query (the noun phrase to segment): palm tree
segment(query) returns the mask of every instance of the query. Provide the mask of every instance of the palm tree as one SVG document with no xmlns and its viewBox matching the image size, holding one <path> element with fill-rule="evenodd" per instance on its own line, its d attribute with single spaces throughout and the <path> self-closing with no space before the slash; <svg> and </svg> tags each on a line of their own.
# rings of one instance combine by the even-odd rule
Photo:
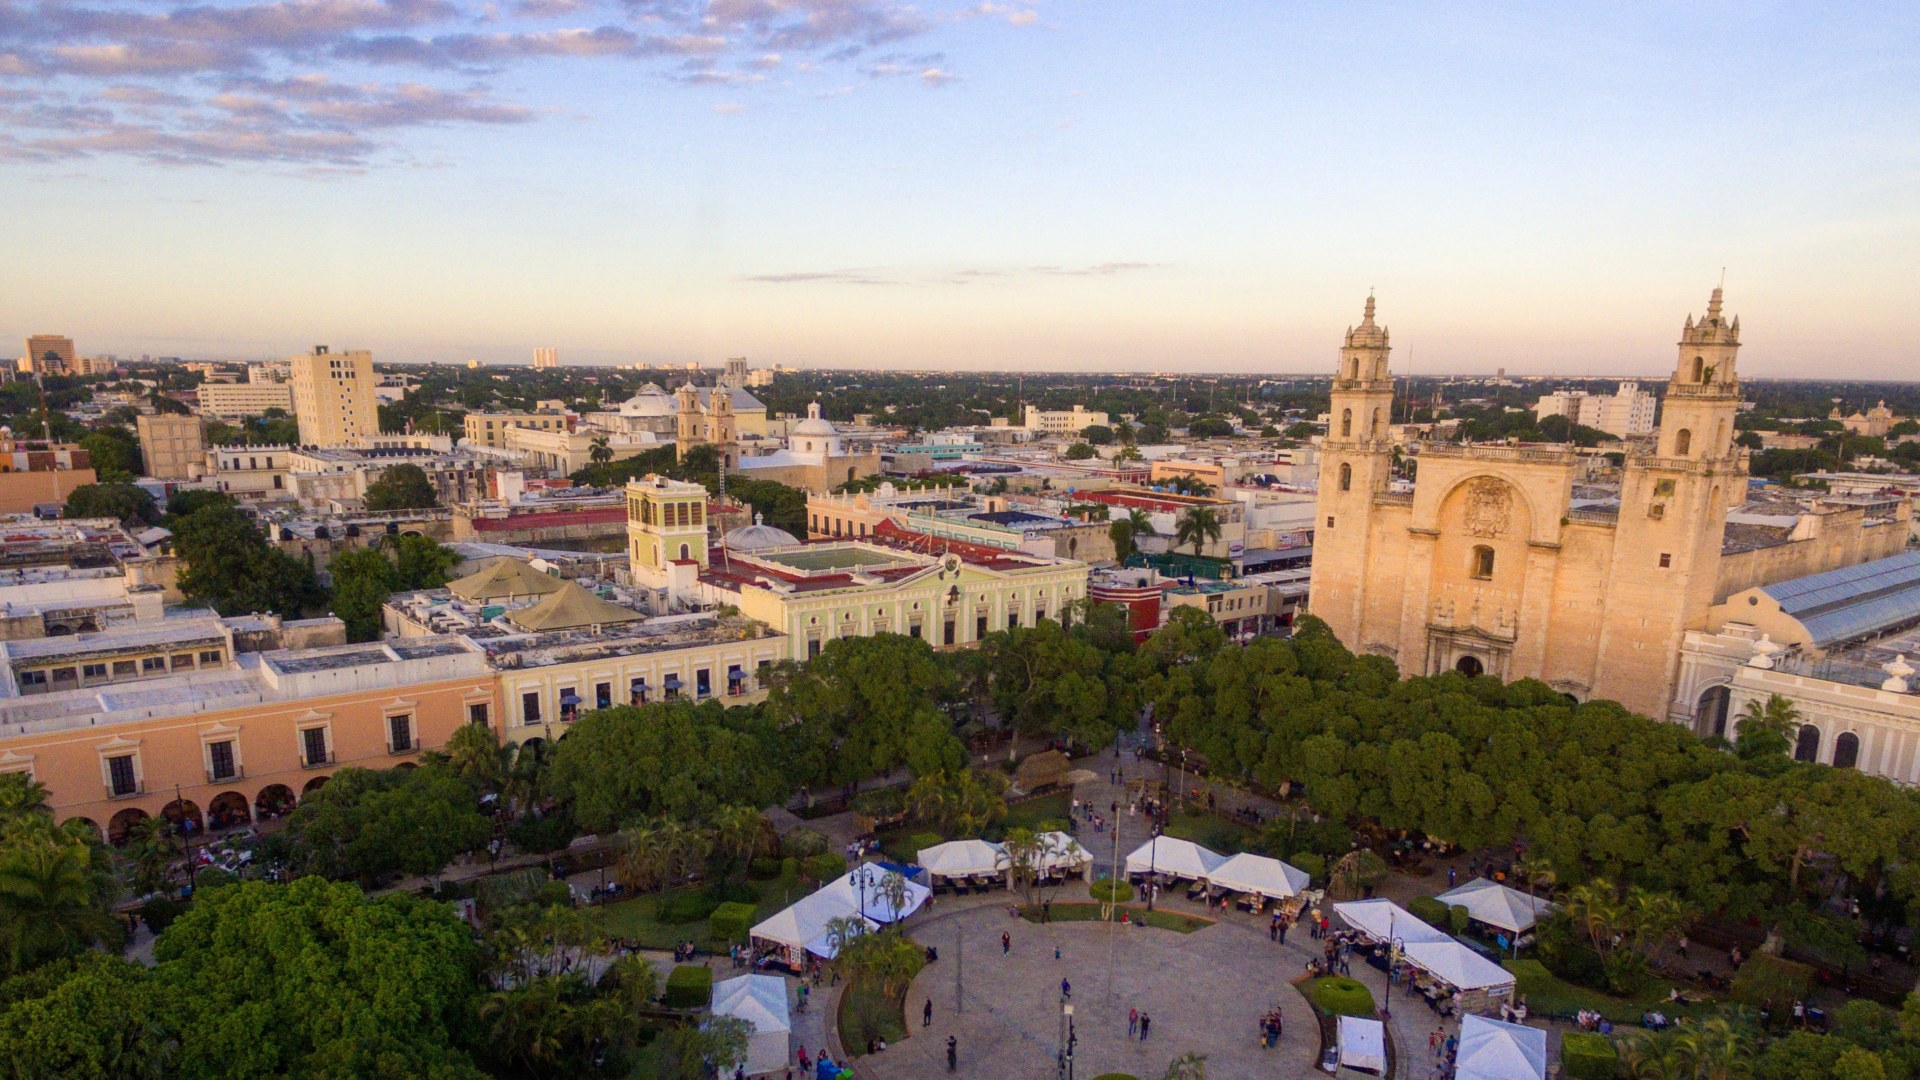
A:
<svg viewBox="0 0 1920 1080">
<path fill-rule="evenodd" d="M 710 815 L 714 845 L 738 863 L 740 870 L 744 873 L 763 837 L 767 824 L 758 811 L 746 805 L 727 805 L 719 808 Z"/>
<path fill-rule="evenodd" d="M 627 889 L 645 891 L 660 887 L 665 882 L 671 867 L 672 854 L 669 848 L 669 840 L 657 823 L 649 822 L 620 831 L 621 849 L 615 867 L 615 878 Z"/>
<path fill-rule="evenodd" d="M 887 871 L 881 878 L 876 887 L 879 896 L 888 906 L 893 915 L 893 921 L 897 923 L 901 911 L 906 906 L 907 896 L 905 877 L 896 871 Z"/>
<path fill-rule="evenodd" d="M 1565 914 L 1586 933 L 1596 954 L 1605 959 L 1612 950 L 1615 931 L 1621 926 L 1626 916 L 1625 910 L 1618 900 L 1612 884 L 1604 879 L 1596 878 L 1591 881 L 1574 887 L 1567 895 L 1564 906 Z"/>
<path fill-rule="evenodd" d="M 1207 543 L 1218 542 L 1222 534 L 1222 526 L 1217 514 L 1213 509 L 1205 507 L 1193 507 L 1176 523 L 1175 546 L 1191 545 L 1197 558 Z"/>
<path fill-rule="evenodd" d="M 1145 510 L 1134 508 L 1128 511 L 1125 520 L 1130 524 L 1134 536 L 1152 536 L 1157 535 L 1151 516 Z"/>
<path fill-rule="evenodd" d="M 482 793 L 498 792 L 504 782 L 506 769 L 499 741 L 488 725 L 474 723 L 464 725 L 453 733 L 446 742 L 444 752 L 450 768 Z"/>
<path fill-rule="evenodd" d="M 119 926 L 102 905 L 103 896 L 88 845 L 48 836 L 17 840 L 0 859 L 0 944 L 10 973 L 17 973 L 55 957 L 75 954 L 93 945 L 118 940 Z"/>
<path fill-rule="evenodd" d="M 1206 1056 L 1193 1052 L 1187 1052 L 1172 1060 L 1161 1080 L 1207 1080 Z"/>
<path fill-rule="evenodd" d="M 179 838 L 171 823 L 163 817 L 146 817 L 131 826 L 124 852 L 129 864 L 131 883 L 136 893 L 143 894 L 159 891 L 165 884 L 168 870 L 179 851 Z"/>
<path fill-rule="evenodd" d="M 0 776 L 0 822 L 10 823 L 34 815 L 51 813 L 49 790 L 45 785 L 23 772 L 14 772 Z"/>
<path fill-rule="evenodd" d="M 593 465 L 603 466 L 612 460 L 613 454 L 606 435 L 602 434 L 594 436 L 590 441 L 589 448 L 589 458 Z"/>
<path fill-rule="evenodd" d="M 1522 859 L 1515 871 L 1526 879 L 1529 902 L 1535 901 L 1536 890 L 1551 891 L 1557 883 L 1557 872 L 1550 860 L 1543 857 L 1531 857 Z"/>
<path fill-rule="evenodd" d="M 1745 736 L 1751 727 L 1756 732 L 1771 732 L 1777 734 L 1791 744 L 1800 724 L 1801 716 L 1794 702 L 1781 694 L 1773 693 L 1763 702 L 1756 698 L 1748 701 L 1740 714 L 1738 734 Z"/>
</svg>

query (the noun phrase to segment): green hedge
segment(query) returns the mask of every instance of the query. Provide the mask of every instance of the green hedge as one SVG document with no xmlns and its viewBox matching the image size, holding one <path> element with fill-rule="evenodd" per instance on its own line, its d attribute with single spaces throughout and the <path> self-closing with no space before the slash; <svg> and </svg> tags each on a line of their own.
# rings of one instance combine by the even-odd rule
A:
<svg viewBox="0 0 1920 1080">
<path fill-rule="evenodd" d="M 1309 875 L 1313 881 L 1324 882 L 1326 873 L 1326 861 L 1324 857 L 1312 852 L 1300 851 L 1288 856 L 1284 861 Z"/>
<path fill-rule="evenodd" d="M 1108 878 L 1095 881 L 1089 887 L 1089 893 L 1094 900 L 1109 903 L 1124 903 L 1130 901 L 1134 894 L 1134 887 L 1125 880 Z"/>
<path fill-rule="evenodd" d="M 668 976 L 662 1001 L 667 1008 L 689 1009 L 706 1007 L 710 1002 L 713 978 L 711 970 L 703 965 L 677 965 Z"/>
<path fill-rule="evenodd" d="M 782 874 L 783 866 L 783 860 L 768 857 L 751 859 L 749 866 L 749 877 L 755 880 L 770 880 L 779 878 Z"/>
<path fill-rule="evenodd" d="M 1375 1013 L 1374 999 L 1366 986 L 1351 977 L 1330 976 L 1314 980 L 1309 989 L 1309 998 L 1321 1012 L 1336 1016 L 1374 1017 Z"/>
<path fill-rule="evenodd" d="M 753 923 L 756 910 L 755 905 L 741 902 L 727 902 L 719 905 L 710 916 L 710 936 L 715 940 L 734 942 L 744 942 Z"/>
<path fill-rule="evenodd" d="M 1443 930 L 1449 925 L 1449 916 L 1447 906 L 1434 897 L 1420 896 L 1412 899 L 1406 905 L 1409 912 L 1434 928 Z"/>
<path fill-rule="evenodd" d="M 805 871 L 808 876 L 823 882 L 837 878 L 846 872 L 846 859 L 842 855 L 835 853 L 825 853 L 808 857 L 805 861 Z"/>
<path fill-rule="evenodd" d="M 919 851 L 936 846 L 948 839 L 938 832 L 924 831 L 911 833 L 906 839 L 906 846 L 912 849 L 916 856 Z"/>
<path fill-rule="evenodd" d="M 1561 1054 L 1563 1073 L 1569 1080 L 1614 1080 L 1618 1070 L 1617 1052 L 1611 1041 L 1597 1033 L 1574 1032 L 1563 1035 Z"/>
<path fill-rule="evenodd" d="M 1470 911 L 1465 905 L 1451 905 L 1448 912 L 1450 930 L 1456 935 L 1465 933 L 1469 926 L 1471 919 Z"/>
</svg>

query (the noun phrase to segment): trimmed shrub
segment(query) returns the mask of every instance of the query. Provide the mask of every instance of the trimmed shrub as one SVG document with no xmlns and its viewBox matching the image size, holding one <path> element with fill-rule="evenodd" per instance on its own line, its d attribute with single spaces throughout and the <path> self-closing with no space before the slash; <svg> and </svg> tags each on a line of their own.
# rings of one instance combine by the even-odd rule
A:
<svg viewBox="0 0 1920 1080">
<path fill-rule="evenodd" d="M 1814 970 L 1809 966 L 1768 953 L 1756 952 L 1742 966 L 1732 980 L 1731 996 L 1740 1003 L 1757 1007 L 1765 1000 L 1788 1001 L 1803 999 L 1808 995 L 1814 980 Z"/>
<path fill-rule="evenodd" d="M 1536 939 L 1535 956 L 1549 972 L 1563 980 L 1579 986 L 1606 991 L 1610 985 L 1604 964 L 1582 935 L 1564 915 L 1558 915 L 1539 925 Z"/>
<path fill-rule="evenodd" d="M 574 903 L 573 893 L 565 880 L 548 880 L 539 886 L 535 895 L 535 902 L 541 907 L 571 907 Z"/>
<path fill-rule="evenodd" d="M 1326 870 L 1326 858 L 1312 852 L 1297 852 L 1283 860 L 1298 869 L 1307 873 L 1313 882 L 1324 882 Z"/>
<path fill-rule="evenodd" d="M 921 831 L 910 834 L 907 838 L 907 846 L 917 854 L 920 850 L 936 846 L 944 842 L 946 838 L 939 833 L 928 831 Z"/>
<path fill-rule="evenodd" d="M 770 880 L 780 878 L 784 861 L 792 861 L 766 857 L 752 859 L 749 864 L 749 877 L 754 880 Z"/>
<path fill-rule="evenodd" d="M 686 924 L 708 919 L 721 904 L 720 900 L 703 891 L 686 891 L 671 894 L 662 898 L 658 905 L 656 916 L 660 922 L 670 924 Z"/>
<path fill-rule="evenodd" d="M 184 905 L 166 896 L 155 896 L 145 901 L 141 908 L 141 919 L 153 933 L 158 934 L 164 931 L 185 909 Z"/>
<path fill-rule="evenodd" d="M 779 873 L 781 878 L 797 878 L 800 873 L 800 859 L 793 856 L 788 856 L 781 859 L 779 865 L 780 869 Z"/>
<path fill-rule="evenodd" d="M 1563 1074 L 1570 1080 L 1614 1080 L 1618 1070 L 1617 1052 L 1612 1042 L 1602 1035 L 1588 1032 L 1572 1032 L 1562 1036 L 1561 1055 Z"/>
<path fill-rule="evenodd" d="M 1308 996 L 1318 1010 L 1328 1015 L 1341 1016 L 1373 1017 L 1375 1013 L 1374 999 L 1365 985 L 1352 978 L 1340 976 L 1331 976 L 1313 980 Z"/>
<path fill-rule="evenodd" d="M 809 857 L 803 862 L 807 876 L 823 882 L 837 878 L 846 872 L 846 861 L 844 856 L 836 853 L 823 853 Z"/>
<path fill-rule="evenodd" d="M 832 845 L 826 836 L 817 830 L 803 826 L 792 829 L 781 838 L 781 849 L 783 853 L 802 859 L 829 851 Z"/>
<path fill-rule="evenodd" d="M 758 887 L 746 882 L 717 879 L 709 884 L 704 891 L 718 903 L 744 903 L 750 905 L 757 904 L 760 898 L 760 891 Z"/>
<path fill-rule="evenodd" d="M 1449 921 L 1449 914 L 1446 906 L 1433 897 L 1422 896 L 1411 899 L 1406 905 L 1408 910 L 1417 918 L 1438 929 L 1445 928 Z"/>
<path fill-rule="evenodd" d="M 1108 878 L 1095 881 L 1089 887 L 1089 893 L 1094 900 L 1106 903 L 1125 903 L 1134 897 L 1134 887 L 1128 882 L 1121 879 Z"/>
<path fill-rule="evenodd" d="M 711 970 L 703 965 L 684 964 L 675 967 L 667 977 L 662 1002 L 667 1008 L 684 1009 L 704 1008 L 710 1001 L 713 978 Z"/>
<path fill-rule="evenodd" d="M 710 935 L 713 939 L 734 942 L 744 941 L 754 921 L 755 905 L 741 902 L 726 902 L 715 908 L 709 919 Z"/>
<path fill-rule="evenodd" d="M 1455 904 L 1448 909 L 1448 923 L 1451 930 L 1455 935 L 1463 934 L 1468 928 L 1471 918 L 1469 910 L 1466 906 Z"/>
</svg>

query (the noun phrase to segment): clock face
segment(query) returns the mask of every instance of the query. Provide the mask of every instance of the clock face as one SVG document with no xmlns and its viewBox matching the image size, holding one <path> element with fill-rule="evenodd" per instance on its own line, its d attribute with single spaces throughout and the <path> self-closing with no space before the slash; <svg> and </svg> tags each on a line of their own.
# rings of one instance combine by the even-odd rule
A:
<svg viewBox="0 0 1920 1080">
<path fill-rule="evenodd" d="M 943 564 L 944 570 L 949 573 L 957 573 L 960 568 L 960 559 L 957 555 L 949 554 L 944 557 Z"/>
</svg>

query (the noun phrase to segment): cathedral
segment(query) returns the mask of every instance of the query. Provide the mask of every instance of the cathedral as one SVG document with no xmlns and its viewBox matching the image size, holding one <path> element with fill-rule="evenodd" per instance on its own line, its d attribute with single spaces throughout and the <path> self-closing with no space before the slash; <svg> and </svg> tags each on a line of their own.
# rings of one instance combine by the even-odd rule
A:
<svg viewBox="0 0 1920 1080">
<path fill-rule="evenodd" d="M 1571 445 L 1431 444 L 1418 447 L 1413 491 L 1393 490 L 1394 448 L 1388 434 L 1394 391 L 1389 369 L 1390 339 L 1369 297 L 1361 324 L 1348 330 L 1332 388 L 1329 432 L 1322 446 L 1310 609 L 1354 651 L 1387 656 L 1408 676 L 1454 670 L 1511 680 L 1534 677 L 1577 699 L 1608 696 L 1645 715 L 1666 716 L 1685 631 L 1704 627 L 1720 591 L 1723 534 L 1729 508 L 1746 497 L 1746 454 L 1734 443 L 1740 322 L 1723 314 L 1721 289 L 1715 289 L 1703 318 L 1686 320 L 1656 434 L 1630 443 L 1619 480 L 1618 505 L 1600 509 L 1574 505 L 1579 456 Z"/>
</svg>

